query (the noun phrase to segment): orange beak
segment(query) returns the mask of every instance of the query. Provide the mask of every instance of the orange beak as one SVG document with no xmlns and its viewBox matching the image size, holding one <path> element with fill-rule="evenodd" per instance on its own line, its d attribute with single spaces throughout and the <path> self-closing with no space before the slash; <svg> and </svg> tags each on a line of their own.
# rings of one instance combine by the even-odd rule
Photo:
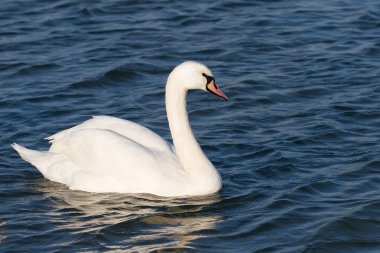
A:
<svg viewBox="0 0 380 253">
<path fill-rule="evenodd" d="M 216 84 L 214 80 L 213 80 L 207 84 L 206 89 L 210 92 L 226 100 L 227 102 L 228 100 L 228 98 Z"/>
</svg>

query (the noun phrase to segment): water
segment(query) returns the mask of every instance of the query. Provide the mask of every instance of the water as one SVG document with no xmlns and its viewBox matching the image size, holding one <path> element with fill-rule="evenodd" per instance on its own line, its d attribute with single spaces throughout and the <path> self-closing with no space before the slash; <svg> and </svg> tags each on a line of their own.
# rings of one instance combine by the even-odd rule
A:
<svg viewBox="0 0 380 253">
<path fill-rule="evenodd" d="M 0 142 L 0 252 L 96 252 L 114 251 L 150 252 L 380 252 L 380 14 L 380 4 L 376 1 L 217 1 L 210 3 L 203 1 L 83 1 L 65 0 L 56 2 L 3 0 L 0 9 Z M 231 100 L 226 102 L 200 91 L 189 93 L 188 108 L 193 129 L 205 152 L 221 173 L 224 185 L 220 193 L 212 196 L 183 199 L 168 199 L 145 195 L 95 194 L 69 190 L 63 185 L 46 180 L 31 166 L 20 159 L 10 146 L 13 141 L 36 149 L 48 149 L 48 144 L 43 138 L 88 119 L 92 115 L 110 115 L 132 120 L 150 128 L 170 140 L 164 108 L 164 86 L 167 75 L 176 64 L 189 59 L 203 62 L 211 68 L 218 83 Z"/>
</svg>

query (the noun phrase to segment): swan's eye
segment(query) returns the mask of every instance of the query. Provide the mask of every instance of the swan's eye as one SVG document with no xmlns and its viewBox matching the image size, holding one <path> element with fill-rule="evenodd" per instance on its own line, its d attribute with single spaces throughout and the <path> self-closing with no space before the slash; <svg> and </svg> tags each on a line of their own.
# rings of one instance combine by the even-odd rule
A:
<svg viewBox="0 0 380 253">
<path fill-rule="evenodd" d="M 211 76 L 206 75 L 208 74 L 202 73 L 202 77 L 203 75 L 205 77 L 207 81 L 206 85 L 210 83 L 212 81 L 214 81 L 214 78 Z"/>
</svg>

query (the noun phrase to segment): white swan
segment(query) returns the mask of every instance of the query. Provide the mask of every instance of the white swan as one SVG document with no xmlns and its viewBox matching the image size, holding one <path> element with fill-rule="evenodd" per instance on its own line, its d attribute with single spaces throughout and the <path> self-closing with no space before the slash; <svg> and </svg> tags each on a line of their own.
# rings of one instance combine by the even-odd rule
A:
<svg viewBox="0 0 380 253">
<path fill-rule="evenodd" d="M 189 123 L 186 108 L 186 97 L 188 89 L 198 89 L 207 90 L 214 94 L 227 100 L 227 98 L 217 86 L 210 70 L 202 64 L 195 62 L 184 62 L 176 67 L 169 75 L 166 86 L 166 107 L 169 126 L 173 140 L 174 150 L 169 146 L 165 140 L 150 130 L 133 122 L 108 116 L 98 116 L 72 128 L 60 132 L 47 138 L 52 144 L 49 151 L 39 151 L 28 149 L 15 143 L 12 145 L 22 158 L 36 167 L 47 179 L 65 184 L 71 189 L 93 192 L 146 193 L 163 196 L 185 196 L 204 195 L 217 192 L 222 186 L 221 178 L 218 172 L 202 151 L 193 134 Z"/>
</svg>

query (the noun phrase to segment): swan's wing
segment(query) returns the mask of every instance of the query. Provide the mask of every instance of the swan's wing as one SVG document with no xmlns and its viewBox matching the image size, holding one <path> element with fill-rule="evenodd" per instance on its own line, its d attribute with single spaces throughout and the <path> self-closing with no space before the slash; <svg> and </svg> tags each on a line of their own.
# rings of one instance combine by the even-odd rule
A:
<svg viewBox="0 0 380 253">
<path fill-rule="evenodd" d="M 131 121 L 121 119 L 109 116 L 94 116 L 93 118 L 86 121 L 81 124 L 53 135 L 47 138 L 53 143 L 76 131 L 84 129 L 100 129 L 109 130 L 124 136 L 144 146 L 165 152 L 171 152 L 171 147 L 165 140 L 155 133 L 147 128 L 144 127 Z"/>
<path fill-rule="evenodd" d="M 185 184 L 186 175 L 184 171 L 178 162 L 176 157 L 173 153 L 163 152 L 154 149 L 150 149 L 124 136 L 110 130 L 98 129 L 83 129 L 75 131 L 71 131 L 53 142 L 49 152 L 43 152 L 30 150 L 14 144 L 14 146 L 23 158 L 38 168 L 44 176 L 50 180 L 66 184 L 72 189 L 82 190 L 92 192 L 107 192 L 152 193 L 168 195 L 175 185 Z"/>
</svg>

